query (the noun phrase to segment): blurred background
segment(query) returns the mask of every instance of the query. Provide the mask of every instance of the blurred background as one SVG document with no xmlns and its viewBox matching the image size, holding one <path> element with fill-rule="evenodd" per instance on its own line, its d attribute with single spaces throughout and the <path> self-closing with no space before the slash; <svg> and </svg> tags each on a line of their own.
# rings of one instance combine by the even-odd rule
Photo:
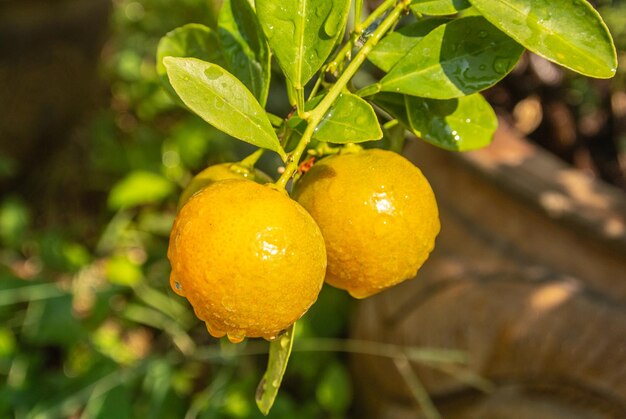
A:
<svg viewBox="0 0 626 419">
<path fill-rule="evenodd" d="M 240 418 L 259 417 L 253 394 L 266 364 L 267 343 L 253 339 L 237 346 L 211 338 L 185 302 L 169 289 L 169 266 L 165 255 L 178 195 L 193 174 L 210 164 L 240 159 L 252 150 L 248 145 L 230 139 L 191 114 L 178 108 L 161 88 L 155 69 L 156 46 L 161 35 L 190 21 L 214 26 L 219 4 L 206 0 L 5 0 L 0 3 L 0 384 L 0 417 L 31 418 Z M 532 173 L 553 178 L 556 170 L 575 170 L 610 197 L 568 206 L 558 194 L 537 197 L 549 216 L 589 229 L 601 223 L 600 242 L 581 252 L 592 260 L 599 245 L 611 248 L 610 256 L 597 256 L 596 263 L 614 270 L 604 271 L 584 259 L 577 262 L 592 267 L 573 272 L 600 285 L 596 294 L 612 294 L 621 316 L 610 341 L 624 359 L 623 320 L 626 280 L 623 269 L 625 234 L 623 227 L 626 178 L 626 1 L 594 1 L 618 44 L 620 67 L 615 79 L 599 81 L 577 76 L 529 54 L 505 81 L 485 93 L 500 116 L 505 136 L 526 138 L 552 154 L 533 166 Z M 421 320 L 408 329 L 389 327 L 386 307 L 397 305 L 395 297 L 383 296 L 362 307 L 341 291 L 325 286 L 318 302 L 298 324 L 296 346 L 272 418 L 417 417 L 420 407 L 428 413 L 427 391 L 443 407 L 459 387 L 440 385 L 441 378 L 426 376 L 425 387 L 417 380 L 418 366 L 394 379 L 403 364 L 394 357 L 398 348 L 412 346 L 408 361 L 436 367 L 449 378 L 485 395 L 498 380 L 458 352 L 453 340 L 430 340 L 447 326 L 428 331 Z M 482 180 L 493 174 L 488 154 L 474 154 L 453 163 L 483 173 Z M 277 80 L 270 93 L 269 110 L 283 116 L 289 111 L 286 96 Z M 450 164 L 430 146 L 422 146 L 435 157 L 423 164 L 430 179 Z M 518 241 L 536 225 L 531 219 L 519 232 L 492 233 L 509 244 Z M 623 365 L 621 383 L 608 416 L 626 404 Z M 275 176 L 278 162 L 270 156 L 261 160 L 261 168 Z M 439 272 L 460 276 L 443 252 Z M 469 259 L 494 260 L 505 256 L 476 252 Z M 406 335 L 423 329 L 431 335 L 415 340 Z M 498 179 L 519 176 L 498 166 Z M 365 360 L 349 355 L 357 351 L 378 354 Z M 444 249 L 451 249 L 463 236 L 450 236 Z M 571 315 L 572 326 L 585 319 L 579 310 Z M 374 405 L 368 406 L 368 391 L 381 395 Z M 452 350 L 436 352 L 418 349 L 429 345 Z M 462 392 L 464 400 L 480 400 L 474 393 Z M 595 386 L 596 398 L 603 405 L 603 389 Z M 384 357 L 395 360 L 391 365 L 374 363 Z M 574 235 L 554 244 L 566 248 Z M 567 259 L 553 270 L 567 271 Z M 449 417 L 468 417 L 451 409 Z M 382 340 L 369 345 L 356 339 Z M 575 221 L 580 212 L 589 219 Z M 453 210 L 463 204 L 450 201 Z M 450 301 L 436 307 L 450 307 Z"/>
</svg>

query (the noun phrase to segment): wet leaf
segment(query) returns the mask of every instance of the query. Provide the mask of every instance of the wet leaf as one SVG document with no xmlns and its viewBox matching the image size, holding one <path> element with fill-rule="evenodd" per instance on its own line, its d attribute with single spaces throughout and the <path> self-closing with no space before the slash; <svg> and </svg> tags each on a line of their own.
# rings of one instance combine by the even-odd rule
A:
<svg viewBox="0 0 626 419">
<path fill-rule="evenodd" d="M 224 66 L 225 61 L 220 48 L 217 34 L 209 28 L 200 24 L 187 24 L 171 31 L 161 38 L 157 50 L 157 72 L 162 84 L 166 90 L 179 105 L 183 106 L 182 102 L 171 85 L 163 61 L 166 56 L 179 57 L 191 57 L 200 59 Z"/>
<path fill-rule="evenodd" d="M 480 94 L 475 94 L 456 99 L 442 100 L 420 98 L 411 96 L 388 93 L 383 93 L 375 96 L 373 100 L 389 113 L 396 118 L 418 137 L 438 147 L 453 151 L 466 151 L 481 148 L 489 144 L 497 127 L 497 118 L 492 108 Z"/>
<path fill-rule="evenodd" d="M 270 343 L 268 365 L 265 373 L 258 386 L 256 394 L 256 402 L 259 409 L 266 416 L 273 406 L 275 400 L 286 369 L 293 345 L 295 322 L 285 332 Z"/>
<path fill-rule="evenodd" d="M 448 99 L 471 94 L 492 86 L 510 72 L 522 54 L 523 48 L 483 18 L 475 16 L 455 20 L 447 24 L 439 26 L 422 39 L 403 59 L 394 66 L 378 85 L 380 90 L 436 99 Z"/>
<path fill-rule="evenodd" d="M 383 38 L 369 54 L 368 58 L 372 63 L 385 72 L 389 72 L 394 65 L 395 65 L 430 32 L 437 27 L 445 23 L 449 22 L 449 19 L 441 18 L 431 18 L 422 20 L 405 26 L 396 31 L 390 33 Z"/>
<path fill-rule="evenodd" d="M 355 95 L 343 92 L 317 128 L 313 136 L 316 140 L 340 144 L 347 143 L 356 143 L 381 139 L 382 133 L 375 111 L 368 102 Z M 292 117 L 288 124 L 302 136 L 306 127 L 306 122 L 296 117 Z M 305 104 L 305 110 L 312 110 L 324 97 L 318 96 Z"/>
<path fill-rule="evenodd" d="M 467 0 L 413 0 L 410 7 L 411 11 L 416 14 L 437 15 L 449 15 L 454 14 L 461 10 L 465 9 L 471 6 Z"/>
<path fill-rule="evenodd" d="M 404 99 L 404 95 L 391 93 L 379 93 L 369 99 L 378 106 L 379 106 L 405 126 L 408 129 L 410 129 L 410 125 Z"/>
<path fill-rule="evenodd" d="M 269 149 L 277 152 L 284 158 L 285 154 L 280 145 L 277 137 L 263 109 L 251 93 L 241 81 L 218 65 L 191 58 L 183 58 L 165 57 L 164 62 L 172 85 L 185 104 L 193 111 L 214 127 L 234 137 L 259 147 Z"/>
<path fill-rule="evenodd" d="M 282 70 L 293 86 L 299 89 L 303 87 L 320 68 L 331 52 L 338 37 L 342 34 L 347 18 L 350 4 L 350 0 L 298 0 L 290 1 L 256 0 L 256 8 L 258 17 L 265 34 Z"/>
<path fill-rule="evenodd" d="M 617 65 L 615 48 L 610 33 L 599 15 L 586 0 L 470 0 L 478 11 L 494 25 L 531 51 L 556 63 L 587 76 L 602 78 L 610 78 L 615 74 Z"/>
<path fill-rule="evenodd" d="M 269 48 L 253 8 L 247 0 L 224 0 L 218 19 L 218 32 L 219 42 L 229 71 L 245 84 L 263 106 L 266 102 L 270 81 L 270 53 Z"/>
</svg>

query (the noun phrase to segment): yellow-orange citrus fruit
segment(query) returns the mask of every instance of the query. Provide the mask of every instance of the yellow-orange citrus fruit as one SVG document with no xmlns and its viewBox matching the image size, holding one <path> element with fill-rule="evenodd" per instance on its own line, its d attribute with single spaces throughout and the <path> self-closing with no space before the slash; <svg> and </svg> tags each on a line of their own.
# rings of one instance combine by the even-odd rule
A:
<svg viewBox="0 0 626 419">
<path fill-rule="evenodd" d="M 339 154 L 322 159 L 309 170 L 295 186 L 294 197 L 312 216 L 320 228 L 325 240 L 328 259 L 326 282 L 336 287 L 344 289 L 357 298 L 364 298 L 405 280 L 414 277 L 434 247 L 435 240 L 440 228 L 437 205 L 432 189 L 420 170 L 403 157 L 390 151 L 371 149 L 349 154 Z"/>
<path fill-rule="evenodd" d="M 232 179 L 247 179 L 262 184 L 272 182 L 272 179 L 265 173 L 257 169 L 251 168 L 235 163 L 222 163 L 214 165 L 208 167 L 193 177 L 180 196 L 178 206 L 179 209 L 185 204 L 192 195 L 201 189 L 219 180 Z"/>
<path fill-rule="evenodd" d="M 323 283 L 326 266 L 326 257 L 324 241 L 319 229 L 311 217 L 300 205 L 285 194 L 270 187 L 247 180 L 230 179 L 213 183 L 193 195 L 178 213 L 171 233 L 168 254 L 172 269 L 170 281 L 174 291 L 188 299 L 198 317 L 205 322 L 209 333 L 215 337 L 227 336 L 232 342 L 240 342 L 246 337 L 262 337 L 271 340 L 303 315 L 315 301 Z"/>
</svg>

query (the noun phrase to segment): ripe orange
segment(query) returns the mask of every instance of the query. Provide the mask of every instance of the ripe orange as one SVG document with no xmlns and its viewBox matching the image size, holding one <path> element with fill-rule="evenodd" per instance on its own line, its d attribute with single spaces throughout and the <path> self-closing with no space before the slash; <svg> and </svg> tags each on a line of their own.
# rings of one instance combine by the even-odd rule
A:
<svg viewBox="0 0 626 419">
<path fill-rule="evenodd" d="M 365 298 L 402 281 L 414 277 L 434 247 L 435 240 L 440 228 L 437 205 L 432 189 L 420 170 L 403 157 L 390 151 L 371 149 L 348 154 L 339 154 L 322 159 L 311 168 L 294 187 L 294 197 L 312 216 L 320 228 L 325 240 L 328 258 L 326 281 L 332 285 L 346 290 L 355 298 Z"/>
<path fill-rule="evenodd" d="M 207 167 L 207 168 L 195 175 L 180 195 L 178 206 L 179 210 L 183 206 L 192 195 L 201 189 L 219 180 L 232 179 L 248 179 L 262 184 L 272 182 L 272 179 L 265 173 L 257 169 L 247 167 L 237 163 L 222 163 Z"/>
<path fill-rule="evenodd" d="M 176 292 L 189 300 L 199 318 L 204 321 L 210 334 L 216 337 L 227 335 L 232 342 L 240 342 L 246 337 L 260 337 L 272 339 L 303 315 L 315 301 L 323 283 L 326 266 L 326 257 L 324 241 L 319 229 L 309 214 L 297 203 L 284 194 L 270 187 L 247 180 L 230 179 L 215 182 L 194 194 L 178 213 L 171 233 L 168 256 L 172 266 L 171 285 Z"/>
</svg>

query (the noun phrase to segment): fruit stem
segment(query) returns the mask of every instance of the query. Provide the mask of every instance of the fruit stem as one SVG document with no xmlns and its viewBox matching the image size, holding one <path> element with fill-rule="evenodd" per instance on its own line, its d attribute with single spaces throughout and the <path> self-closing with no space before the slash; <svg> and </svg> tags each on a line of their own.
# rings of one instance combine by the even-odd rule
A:
<svg viewBox="0 0 626 419">
<path fill-rule="evenodd" d="M 328 111 L 347 85 L 350 80 L 356 73 L 369 54 L 386 32 L 394 26 L 410 3 L 410 0 L 401 0 L 393 9 L 375 30 L 364 45 L 357 53 L 336 82 L 330 89 L 326 95 L 318 105 L 312 110 L 306 114 L 307 126 L 297 146 L 288 158 L 288 162 L 283 173 L 275 184 L 276 188 L 285 190 L 288 182 L 297 170 L 300 160 L 319 124 L 324 118 Z M 372 14 L 376 13 L 380 15 L 388 8 L 390 4 L 394 4 L 396 0 L 387 0 L 377 9 Z"/>
</svg>

